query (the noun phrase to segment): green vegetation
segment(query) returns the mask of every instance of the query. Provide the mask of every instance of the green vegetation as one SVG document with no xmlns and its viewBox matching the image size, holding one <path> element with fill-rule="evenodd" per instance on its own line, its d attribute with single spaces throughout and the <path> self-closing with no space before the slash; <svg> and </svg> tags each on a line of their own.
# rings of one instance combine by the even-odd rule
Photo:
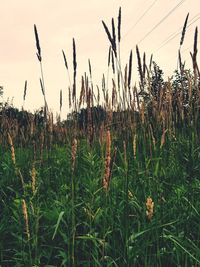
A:
<svg viewBox="0 0 200 267">
<path fill-rule="evenodd" d="M 102 95 L 98 86 L 96 93 L 93 86 L 91 65 L 89 60 L 89 78 L 86 73 L 82 78 L 80 97 L 77 99 L 76 76 L 76 46 L 73 38 L 73 63 L 74 67 L 73 84 L 69 88 L 69 104 L 73 109 L 66 121 L 54 121 L 46 101 L 40 44 L 36 26 L 34 26 L 38 59 L 41 67 L 41 87 L 44 98 L 44 109 L 33 114 L 16 109 L 7 103 L 2 104 L 0 110 L 0 266 L 49 267 L 67 266 L 99 267 L 104 266 L 123 267 L 151 267 L 200 266 L 200 144 L 199 131 L 200 75 L 196 59 L 197 53 L 197 27 L 195 31 L 194 50 L 192 54 L 193 70 L 187 70 L 181 60 L 181 48 L 186 30 L 188 15 L 184 24 L 179 51 L 179 67 L 173 80 L 164 81 L 162 71 L 152 58 L 148 68 L 145 59 L 145 53 L 141 61 L 139 48 L 136 47 L 140 80 L 138 88 L 131 83 L 132 65 L 132 50 L 124 72 L 120 63 L 121 8 L 118 17 L 117 38 L 113 18 L 112 21 L 112 34 L 103 21 L 103 25 L 111 45 L 108 60 L 108 72 L 112 85 L 102 76 Z M 65 66 L 68 72 L 66 56 L 63 50 Z M 60 96 L 60 109 L 62 109 L 62 90 Z M 27 82 L 25 82 L 24 101 L 26 96 Z"/>
</svg>

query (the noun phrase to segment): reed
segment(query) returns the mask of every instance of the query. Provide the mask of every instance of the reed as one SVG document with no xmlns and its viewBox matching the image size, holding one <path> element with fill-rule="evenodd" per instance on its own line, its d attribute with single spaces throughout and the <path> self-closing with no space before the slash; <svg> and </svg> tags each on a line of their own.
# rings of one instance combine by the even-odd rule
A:
<svg viewBox="0 0 200 267">
<path fill-rule="evenodd" d="M 138 64 L 138 69 L 140 77 L 140 81 L 143 89 L 143 77 L 144 79 L 143 74 L 142 67 L 140 53 L 138 46 L 137 44 L 136 47 L 136 52 Z"/>
<path fill-rule="evenodd" d="M 151 197 L 148 197 L 146 201 L 146 215 L 148 220 L 151 221 L 153 217 L 154 213 L 154 203 Z"/>
<path fill-rule="evenodd" d="M 120 44 L 121 38 L 121 7 L 119 8 L 118 21 L 118 41 Z"/>
<path fill-rule="evenodd" d="M 60 111 L 61 113 L 62 105 L 62 90 L 60 90 Z"/>
<path fill-rule="evenodd" d="M 111 135 L 109 130 L 107 130 L 106 137 L 106 148 L 105 165 L 105 170 L 103 179 L 102 184 L 103 187 L 106 192 L 109 190 L 110 179 L 111 171 Z"/>
<path fill-rule="evenodd" d="M 37 57 L 40 62 L 42 61 L 41 50 L 39 39 L 39 38 L 36 25 L 34 23 L 34 30 L 36 43 L 37 53 L 36 52 Z"/>
<path fill-rule="evenodd" d="M 82 75 L 81 82 L 81 89 L 79 103 L 79 111 L 81 106 L 83 103 L 84 105 L 85 99 L 85 83 L 84 78 Z"/>
<path fill-rule="evenodd" d="M 25 102 L 27 90 L 27 79 L 25 82 L 24 88 L 23 101 L 23 107 Z"/>
<path fill-rule="evenodd" d="M 76 186 L 74 173 L 75 169 L 76 160 L 77 148 L 77 141 L 75 137 L 73 140 L 71 151 L 71 159 L 72 163 L 71 166 L 72 170 L 71 179 L 71 201 L 72 205 L 71 209 L 72 209 L 71 219 L 72 235 L 71 252 L 72 266 L 75 266 L 75 241 L 76 227 L 76 223 L 75 206 L 75 186 Z"/>
<path fill-rule="evenodd" d="M 185 20 L 181 35 L 180 46 L 180 48 L 183 44 L 186 32 L 187 25 L 189 16 L 189 13 L 188 13 Z"/>
<path fill-rule="evenodd" d="M 115 48 L 115 45 L 113 41 L 113 39 L 109 30 L 107 26 L 103 20 L 102 22 L 103 26 L 109 40 L 112 48 L 114 52 Z"/>
<path fill-rule="evenodd" d="M 128 87 L 130 90 L 131 84 L 132 70 L 132 50 L 131 50 L 129 58 L 129 62 L 128 73 Z"/>
<path fill-rule="evenodd" d="M 197 69 L 197 55 L 198 51 L 197 47 L 198 39 L 198 27 L 195 28 L 194 41 L 193 56 L 192 55 L 193 63 L 193 67 L 195 73 Z"/>
<path fill-rule="evenodd" d="M 133 153 L 134 159 L 136 159 L 137 151 L 137 134 L 134 134 L 133 143 Z"/>
<path fill-rule="evenodd" d="M 113 74 L 115 74 L 115 63 L 113 51 L 111 53 L 111 58 L 112 66 Z"/>
<path fill-rule="evenodd" d="M 32 192 L 34 196 L 36 192 L 36 176 L 37 172 L 36 174 L 35 162 L 34 161 L 32 165 L 31 176 L 31 182 Z"/>
<path fill-rule="evenodd" d="M 36 53 L 38 60 L 40 64 L 40 70 L 41 74 L 40 83 L 41 88 L 44 99 L 44 103 L 45 115 L 47 119 L 48 108 L 47 101 L 46 102 L 45 88 L 44 75 L 42 61 L 41 49 L 40 44 L 39 37 L 36 25 L 34 23 L 34 29 L 36 44 L 37 51 Z"/>
<path fill-rule="evenodd" d="M 112 26 L 112 42 L 113 42 L 112 46 L 115 57 L 117 58 L 117 51 L 116 38 L 116 34 L 115 27 L 114 18 L 112 18 L 112 24 L 111 22 Z"/>
<path fill-rule="evenodd" d="M 73 76 L 73 87 L 72 96 L 72 100 L 76 111 L 76 80 L 77 68 L 76 53 L 76 45 L 74 37 L 73 39 L 73 71 L 74 69 Z"/>
<path fill-rule="evenodd" d="M 71 100 L 71 88 L 72 88 L 70 75 L 69 71 L 68 64 L 65 52 L 64 51 L 63 49 L 62 51 L 63 58 L 64 60 L 64 64 L 67 72 L 69 84 L 68 89 L 68 98 L 69 108 L 70 110 L 72 105 Z"/>
<path fill-rule="evenodd" d="M 143 69 L 142 70 L 144 79 L 145 79 L 146 71 L 147 68 L 146 63 L 146 54 L 144 51 L 143 58 Z"/>
<path fill-rule="evenodd" d="M 27 205 L 25 199 L 22 199 L 22 211 L 24 219 L 25 227 L 25 231 L 27 238 L 28 242 L 30 239 L 30 232 L 29 225 L 28 212 Z"/>
<path fill-rule="evenodd" d="M 68 65 L 66 57 L 64 50 L 62 50 L 63 57 L 65 66 L 68 71 Z"/>
<path fill-rule="evenodd" d="M 15 151 L 12 139 L 10 134 L 8 132 L 8 142 L 10 146 L 11 152 L 11 158 L 14 166 L 16 167 L 16 162 Z"/>
<path fill-rule="evenodd" d="M 72 173 L 74 173 L 76 160 L 77 146 L 77 141 L 75 137 L 72 144 L 72 147 L 71 157 L 72 161 Z"/>
</svg>

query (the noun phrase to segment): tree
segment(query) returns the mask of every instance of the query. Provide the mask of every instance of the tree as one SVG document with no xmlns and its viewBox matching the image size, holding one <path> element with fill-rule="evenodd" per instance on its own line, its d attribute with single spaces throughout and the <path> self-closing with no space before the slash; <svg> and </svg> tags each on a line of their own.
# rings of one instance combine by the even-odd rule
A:
<svg viewBox="0 0 200 267">
<path fill-rule="evenodd" d="M 160 90 L 164 84 L 163 74 L 164 74 L 162 70 L 156 63 L 156 62 L 153 61 L 153 67 L 151 83 L 151 93 L 154 98 L 158 101 L 160 96 Z"/>
<path fill-rule="evenodd" d="M 3 86 L 0 86 L 0 95 L 2 98 L 3 94 Z"/>
<path fill-rule="evenodd" d="M 4 96 L 3 95 L 3 86 L 0 86 L 0 97 Z M 2 108 L 3 104 L 3 102 L 0 102 L 0 108 Z"/>
</svg>

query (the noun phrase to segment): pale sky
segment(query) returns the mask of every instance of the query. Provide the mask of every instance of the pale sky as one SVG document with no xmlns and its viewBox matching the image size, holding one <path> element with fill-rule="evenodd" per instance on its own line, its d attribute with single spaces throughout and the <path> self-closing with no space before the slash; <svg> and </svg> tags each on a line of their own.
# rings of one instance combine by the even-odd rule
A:
<svg viewBox="0 0 200 267">
<path fill-rule="evenodd" d="M 176 56 L 180 40 L 181 33 L 158 51 L 163 42 L 173 34 L 180 31 L 183 26 L 187 13 L 190 12 L 189 21 L 197 20 L 187 30 L 183 49 L 183 57 L 189 64 L 190 58 L 188 51 L 192 51 L 195 27 L 200 25 L 200 0 L 194 0 L 84 0 L 31 0 L 0 0 L 1 7 L 0 30 L 0 83 L 4 88 L 4 100 L 13 99 L 14 106 L 21 108 L 23 100 L 24 81 L 28 81 L 27 94 L 25 108 L 29 110 L 35 110 L 44 105 L 39 82 L 40 74 L 39 64 L 37 60 L 33 24 L 37 25 L 42 54 L 47 100 L 50 108 L 56 113 L 59 109 L 59 90 L 63 89 L 63 115 L 68 111 L 68 94 L 67 89 L 69 84 L 62 56 L 62 49 L 65 51 L 71 74 L 71 80 L 73 75 L 72 56 L 72 37 L 76 39 L 77 55 L 77 84 L 80 85 L 81 75 L 88 71 L 88 57 L 91 61 L 94 80 L 94 84 L 101 85 L 102 74 L 107 72 L 107 59 L 109 44 L 101 22 L 103 19 L 110 28 L 112 16 L 117 21 L 119 7 L 122 6 L 122 30 L 121 55 L 123 67 L 128 61 L 129 53 L 133 48 L 133 82 L 138 81 L 137 70 L 137 64 L 135 54 L 135 47 L 138 42 L 141 53 L 146 52 L 148 60 L 152 52 L 154 55 L 154 59 L 167 75 L 171 75 L 175 69 L 177 60 Z M 173 12 L 157 27 L 156 26 L 178 3 L 182 4 Z M 142 41 L 143 37 L 155 27 L 155 30 Z M 149 11 L 144 15 L 145 11 L 150 7 Z"/>
</svg>

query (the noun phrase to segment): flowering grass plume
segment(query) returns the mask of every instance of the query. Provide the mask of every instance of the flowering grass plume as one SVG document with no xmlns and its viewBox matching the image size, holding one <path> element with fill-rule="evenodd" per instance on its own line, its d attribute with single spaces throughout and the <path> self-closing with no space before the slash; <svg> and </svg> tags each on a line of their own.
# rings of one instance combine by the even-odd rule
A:
<svg viewBox="0 0 200 267">
<path fill-rule="evenodd" d="M 154 203 L 151 197 L 148 197 L 146 201 L 146 215 L 148 220 L 150 221 L 152 219 L 154 212 Z"/>
</svg>

